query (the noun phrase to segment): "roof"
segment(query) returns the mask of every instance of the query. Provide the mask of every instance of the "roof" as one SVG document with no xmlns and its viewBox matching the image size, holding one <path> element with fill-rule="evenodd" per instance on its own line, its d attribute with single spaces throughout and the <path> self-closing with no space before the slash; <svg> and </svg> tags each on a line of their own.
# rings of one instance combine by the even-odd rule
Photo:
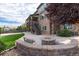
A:
<svg viewBox="0 0 79 59">
<path fill-rule="evenodd" d="M 29 15 L 29 17 L 25 20 L 29 20 L 30 17 L 34 15 L 39 15 L 35 13 L 39 10 L 38 9 L 45 3 L 41 3 L 37 8 L 37 9 L 34 13 L 34 14 Z"/>
<path fill-rule="evenodd" d="M 45 3 L 41 3 L 37 8 L 38 9 Z"/>
<path fill-rule="evenodd" d="M 35 15 L 38 10 L 44 3 L 41 3 L 37 8 L 37 9 L 34 13 Z"/>
</svg>

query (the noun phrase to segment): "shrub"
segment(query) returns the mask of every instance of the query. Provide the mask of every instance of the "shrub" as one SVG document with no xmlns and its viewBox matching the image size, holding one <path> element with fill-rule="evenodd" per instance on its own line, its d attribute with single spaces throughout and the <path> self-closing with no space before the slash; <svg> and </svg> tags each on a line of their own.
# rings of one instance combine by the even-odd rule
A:
<svg viewBox="0 0 79 59">
<path fill-rule="evenodd" d="M 72 32 L 71 31 L 67 29 L 65 29 L 57 31 L 57 35 L 60 36 L 64 37 L 68 37 L 72 36 Z"/>
</svg>

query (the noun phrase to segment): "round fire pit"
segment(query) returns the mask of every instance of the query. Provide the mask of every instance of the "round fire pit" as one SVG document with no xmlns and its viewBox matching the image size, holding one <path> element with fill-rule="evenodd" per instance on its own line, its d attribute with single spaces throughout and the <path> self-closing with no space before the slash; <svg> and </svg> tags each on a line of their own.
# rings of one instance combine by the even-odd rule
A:
<svg viewBox="0 0 79 59">
<path fill-rule="evenodd" d="M 17 48 L 19 52 L 20 53 L 26 55 L 39 56 L 52 56 L 57 55 L 55 56 L 60 55 L 75 55 L 73 54 L 77 52 L 78 43 L 77 40 L 73 39 L 68 42 L 70 43 L 65 44 L 61 44 L 61 43 L 56 41 L 56 40 L 49 37 L 44 37 L 41 39 L 36 39 L 34 36 L 33 40 L 34 38 L 34 43 L 36 44 L 32 44 L 25 42 L 27 41 L 22 40 L 18 40 L 16 43 Z M 37 42 L 38 44 L 38 40 L 42 41 L 40 42 L 42 43 L 38 45 Z M 39 38 L 38 36 L 37 38 Z M 31 37 L 32 37 L 32 36 L 31 35 Z M 36 40 L 37 40 L 37 41 L 36 42 Z"/>
<path fill-rule="evenodd" d="M 57 45 L 58 44 L 54 38 L 53 41 L 51 37 L 46 37 L 42 39 L 42 45 Z"/>
</svg>

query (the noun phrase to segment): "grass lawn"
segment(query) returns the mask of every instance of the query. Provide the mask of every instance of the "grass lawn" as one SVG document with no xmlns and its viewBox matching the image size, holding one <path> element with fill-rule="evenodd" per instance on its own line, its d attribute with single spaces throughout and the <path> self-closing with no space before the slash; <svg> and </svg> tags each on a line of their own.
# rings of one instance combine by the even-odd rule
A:
<svg viewBox="0 0 79 59">
<path fill-rule="evenodd" d="M 15 45 L 15 41 L 25 35 L 21 33 L 22 34 L 16 34 L 3 36 L 0 36 L 0 43 L 1 47 L 0 45 L 0 50 L 2 51 L 6 49 L 10 48 Z"/>
</svg>

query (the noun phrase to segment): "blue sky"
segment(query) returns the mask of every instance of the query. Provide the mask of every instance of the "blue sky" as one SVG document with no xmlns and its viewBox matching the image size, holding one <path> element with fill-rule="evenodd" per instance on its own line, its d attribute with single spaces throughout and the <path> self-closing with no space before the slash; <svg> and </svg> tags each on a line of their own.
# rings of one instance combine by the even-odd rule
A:
<svg viewBox="0 0 79 59">
<path fill-rule="evenodd" d="M 20 22 L 14 21 L 10 21 L 6 18 L 2 17 L 0 17 L 0 23 L 4 23 L 15 24 L 20 24 Z M 11 20 L 12 20 L 12 19 L 11 18 Z"/>
<path fill-rule="evenodd" d="M 31 14 L 35 12 L 37 7 L 38 7 L 40 3 L 36 4 L 38 3 L 0 3 L 0 26 L 6 25 L 7 26 L 12 26 L 10 27 L 14 26 L 18 26 L 24 23 L 27 17 Z"/>
</svg>

